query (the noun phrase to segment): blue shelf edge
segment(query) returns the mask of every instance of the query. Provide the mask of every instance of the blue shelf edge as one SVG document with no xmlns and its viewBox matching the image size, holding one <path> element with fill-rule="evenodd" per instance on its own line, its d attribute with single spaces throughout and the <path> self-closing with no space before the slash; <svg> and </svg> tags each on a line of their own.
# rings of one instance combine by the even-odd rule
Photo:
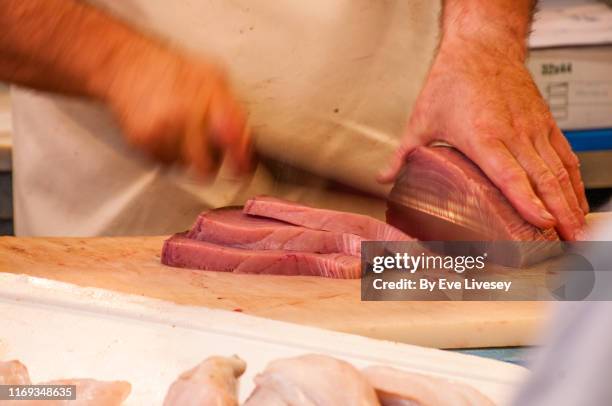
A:
<svg viewBox="0 0 612 406">
<path fill-rule="evenodd" d="M 574 151 L 578 152 L 612 150 L 612 128 L 605 129 L 583 130 L 568 130 L 563 132 Z"/>
<path fill-rule="evenodd" d="M 455 349 L 450 351 L 487 358 L 514 364 L 526 367 L 530 364 L 530 359 L 532 356 L 533 347 L 501 347 L 499 348 L 486 348 L 464 349 Z"/>
</svg>

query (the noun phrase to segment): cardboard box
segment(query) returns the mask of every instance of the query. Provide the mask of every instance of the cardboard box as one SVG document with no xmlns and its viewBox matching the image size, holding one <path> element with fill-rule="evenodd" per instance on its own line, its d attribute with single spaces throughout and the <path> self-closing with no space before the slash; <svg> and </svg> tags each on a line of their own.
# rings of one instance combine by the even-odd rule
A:
<svg viewBox="0 0 612 406">
<path fill-rule="evenodd" d="M 528 62 L 528 66 L 540 91 L 549 104 L 551 110 L 560 128 L 564 130 L 612 128 L 612 45 L 600 45 L 598 46 L 579 46 L 532 50 Z"/>
</svg>

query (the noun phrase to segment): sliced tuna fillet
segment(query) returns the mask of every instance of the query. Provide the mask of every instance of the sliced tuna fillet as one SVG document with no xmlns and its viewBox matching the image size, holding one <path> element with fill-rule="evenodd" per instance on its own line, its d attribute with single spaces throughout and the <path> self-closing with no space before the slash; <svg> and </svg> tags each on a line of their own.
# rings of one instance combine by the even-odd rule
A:
<svg viewBox="0 0 612 406">
<path fill-rule="evenodd" d="M 451 147 L 438 147 L 420 147 L 410 154 L 389 196 L 389 208 L 387 212 L 387 221 L 418 239 L 426 241 L 457 240 L 486 241 L 490 240 L 519 241 L 559 240 L 555 229 L 542 230 L 525 221 L 513 207 L 503 194 L 473 162 L 459 151 Z"/>
<path fill-rule="evenodd" d="M 257 250 L 287 250 L 320 253 L 344 253 L 350 255 L 360 255 L 362 238 L 353 234 L 315 230 L 290 224 L 276 220 L 250 216 L 245 214 L 238 208 L 223 208 L 202 213 L 188 234 L 188 238 L 234 247 Z"/>
<path fill-rule="evenodd" d="M 273 405 L 302 406 L 327 405 L 360 406 L 379 406 L 380 404 L 371 385 L 357 369 L 347 362 L 323 355 L 311 354 L 292 358 L 273 360 L 264 371 L 255 377 L 256 388 L 243 406 L 269 406 Z"/>
<path fill-rule="evenodd" d="M 236 356 L 230 357 L 222 357 L 217 356 L 208 358 L 194 368 L 181 374 L 177 380 L 170 387 L 164 401 L 164 406 L 199 406 L 203 405 L 226 406 L 238 406 L 238 379 L 244 372 L 246 368 L 246 363 Z"/>
<path fill-rule="evenodd" d="M 183 234 L 176 234 L 165 241 L 162 251 L 162 263 L 171 266 L 204 270 L 259 274 L 296 275 L 317 276 L 347 279 L 355 279 L 361 277 L 360 262 L 359 257 L 342 254 L 322 254 L 293 251 L 265 250 L 248 250 L 219 245 L 207 242 L 190 239 Z"/>
<path fill-rule="evenodd" d="M 334 232 L 355 234 L 366 240 L 383 241 L 410 241 L 415 240 L 393 226 L 369 216 L 359 214 L 325 209 L 314 208 L 288 201 L 267 196 L 257 196 L 247 201 L 243 209 L 244 213 L 283 221 L 289 223 L 317 230 L 322 230 Z"/>
<path fill-rule="evenodd" d="M 28 371 L 25 365 L 20 362 L 16 360 L 11 361 L 0 362 L 0 385 L 27 385 L 31 383 Z"/>
<path fill-rule="evenodd" d="M 425 375 L 403 371 L 389 367 L 377 366 L 367 367 L 362 371 L 366 378 L 375 389 L 382 406 L 494 406 L 493 402 L 484 395 L 475 389 L 462 383 L 453 382 L 443 379 Z"/>
</svg>

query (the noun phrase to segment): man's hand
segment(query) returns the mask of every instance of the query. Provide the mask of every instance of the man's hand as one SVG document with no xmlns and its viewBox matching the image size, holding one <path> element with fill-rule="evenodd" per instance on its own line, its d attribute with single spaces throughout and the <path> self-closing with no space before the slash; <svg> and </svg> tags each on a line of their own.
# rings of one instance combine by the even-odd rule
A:
<svg viewBox="0 0 612 406">
<path fill-rule="evenodd" d="M 203 176 L 213 174 L 224 155 L 228 157 L 238 172 L 248 169 L 250 140 L 244 113 L 233 96 L 222 70 L 212 64 L 173 48 L 134 29 L 122 21 L 80 0 L 4 0 L 0 9 L 0 79 L 37 89 L 81 96 L 105 102 L 116 115 L 128 141 L 153 157 L 167 163 L 177 162 L 193 167 Z"/>
<path fill-rule="evenodd" d="M 396 177 L 406 157 L 415 147 L 437 141 L 444 141 L 456 147 L 474 161 L 501 190 L 521 215 L 533 225 L 544 228 L 555 226 L 562 237 L 568 240 L 580 239 L 588 207 L 580 174 L 578 160 L 558 127 L 524 64 L 524 32 L 490 29 L 486 11 L 470 15 L 470 7 L 458 7 L 460 12 L 449 15 L 446 9 L 444 23 L 461 25 L 461 33 L 458 27 L 447 28 L 428 77 L 414 108 L 401 145 L 390 167 L 380 177 L 381 181 L 391 181 Z M 474 28 L 473 16 L 481 19 L 482 29 Z M 479 1 L 455 2 L 453 3 L 476 3 Z M 445 7 L 451 7 L 452 1 L 447 1 Z"/>
<path fill-rule="evenodd" d="M 237 172 L 245 172 L 249 169 L 250 153 L 250 139 L 244 112 L 233 96 L 223 71 L 214 65 L 170 50 L 145 49 L 132 55 L 116 73 L 103 91 L 105 99 L 116 115 L 128 141 L 151 156 L 165 163 L 182 163 L 195 169 L 200 175 L 209 176 L 217 170 L 223 156 L 227 156 Z"/>
</svg>

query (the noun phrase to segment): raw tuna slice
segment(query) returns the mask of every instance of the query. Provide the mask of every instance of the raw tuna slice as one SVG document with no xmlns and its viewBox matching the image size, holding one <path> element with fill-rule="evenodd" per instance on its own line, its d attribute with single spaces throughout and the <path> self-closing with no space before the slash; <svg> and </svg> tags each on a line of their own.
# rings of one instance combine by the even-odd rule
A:
<svg viewBox="0 0 612 406">
<path fill-rule="evenodd" d="M 288 201 L 267 196 L 258 196 L 247 201 L 243 210 L 246 214 L 281 220 L 289 223 L 313 229 L 344 233 L 356 234 L 366 240 L 385 241 L 413 241 L 414 239 L 392 226 L 386 223 L 365 215 L 325 209 L 314 208 Z"/>
<path fill-rule="evenodd" d="M 503 194 L 471 160 L 453 147 L 420 147 L 410 154 L 389 196 L 389 208 L 387 212 L 387 221 L 418 239 L 426 241 L 442 240 L 487 241 L 491 240 L 522 241 L 559 240 L 555 229 L 542 230 L 525 221 L 513 207 Z"/>
<path fill-rule="evenodd" d="M 287 250 L 320 253 L 342 253 L 350 255 L 360 255 L 362 237 L 352 234 L 315 230 L 292 225 L 281 221 L 250 216 L 243 213 L 241 209 L 235 208 L 225 208 L 209 211 L 201 214 L 187 236 L 190 238 L 222 245 L 241 248 L 259 250 Z"/>
<path fill-rule="evenodd" d="M 162 263 L 171 266 L 216 271 L 259 274 L 297 275 L 317 276 L 347 279 L 355 279 L 361 277 L 360 262 L 359 257 L 342 254 L 324 254 L 290 251 L 268 250 L 248 250 L 219 245 L 207 242 L 190 239 L 183 234 L 176 234 L 165 241 L 162 252 Z"/>
</svg>

